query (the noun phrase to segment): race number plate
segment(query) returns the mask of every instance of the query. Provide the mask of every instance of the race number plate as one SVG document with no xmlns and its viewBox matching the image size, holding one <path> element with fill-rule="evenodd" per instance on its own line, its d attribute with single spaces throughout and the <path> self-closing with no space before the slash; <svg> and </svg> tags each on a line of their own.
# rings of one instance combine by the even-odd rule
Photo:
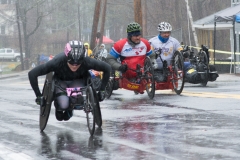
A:
<svg viewBox="0 0 240 160">
<path fill-rule="evenodd" d="M 81 88 L 79 87 L 75 87 L 77 88 L 66 88 L 67 94 L 69 96 L 71 96 L 82 95 L 81 90 Z"/>
</svg>

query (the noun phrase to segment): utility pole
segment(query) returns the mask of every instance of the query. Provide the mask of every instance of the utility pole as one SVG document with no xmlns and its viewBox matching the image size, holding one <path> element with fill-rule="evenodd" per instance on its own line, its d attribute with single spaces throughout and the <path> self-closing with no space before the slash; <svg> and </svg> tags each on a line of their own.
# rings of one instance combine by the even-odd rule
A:
<svg viewBox="0 0 240 160">
<path fill-rule="evenodd" d="M 139 23 L 143 28 L 143 26 L 142 23 L 143 25 L 142 20 L 142 11 L 141 0 L 134 0 L 134 18 L 135 22 Z"/>
<path fill-rule="evenodd" d="M 81 24 L 80 21 L 81 23 L 80 18 L 80 5 L 78 0 L 78 37 L 79 41 L 83 41 L 81 39 Z"/>
<path fill-rule="evenodd" d="M 185 0 L 187 9 L 187 13 L 191 24 L 194 38 L 195 44 L 198 48 L 199 46 L 197 36 L 195 29 L 193 26 L 193 20 L 190 8 L 188 4 L 188 0 Z"/>
<path fill-rule="evenodd" d="M 104 0 L 103 5 L 102 15 L 102 19 L 100 31 L 101 34 L 99 40 L 99 44 L 102 44 L 103 40 L 104 31 L 105 25 L 106 14 L 107 0 Z"/>
<path fill-rule="evenodd" d="M 17 0 L 16 3 L 16 13 L 17 19 L 18 33 L 19 37 L 18 35 L 19 39 L 19 42 L 20 52 L 21 66 L 22 72 L 24 69 L 23 57 L 22 48 L 21 33 L 20 23 L 19 20 L 20 20 L 19 17 L 20 16 L 19 13 L 19 0 Z"/>
<path fill-rule="evenodd" d="M 143 5 L 142 6 L 142 18 L 143 16 L 142 21 L 142 36 L 147 36 L 148 35 L 147 30 L 147 9 L 146 5 L 147 7 L 146 2 L 148 0 L 142 0 Z"/>
<path fill-rule="evenodd" d="M 101 4 L 101 0 L 96 0 L 94 14 L 92 29 L 91 36 L 90 48 L 93 50 L 94 50 L 96 41 L 97 33 L 97 31 L 99 19 Z"/>
</svg>

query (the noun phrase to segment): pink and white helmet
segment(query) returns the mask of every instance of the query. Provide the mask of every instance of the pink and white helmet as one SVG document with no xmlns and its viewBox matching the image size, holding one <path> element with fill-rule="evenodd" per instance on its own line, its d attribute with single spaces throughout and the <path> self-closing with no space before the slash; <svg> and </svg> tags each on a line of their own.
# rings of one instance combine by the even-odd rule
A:
<svg viewBox="0 0 240 160">
<path fill-rule="evenodd" d="M 83 62 L 85 55 L 85 48 L 82 42 L 74 40 L 73 41 L 69 41 L 65 46 L 64 52 L 67 57 L 67 59 L 68 63 L 77 65 L 81 64 Z"/>
</svg>

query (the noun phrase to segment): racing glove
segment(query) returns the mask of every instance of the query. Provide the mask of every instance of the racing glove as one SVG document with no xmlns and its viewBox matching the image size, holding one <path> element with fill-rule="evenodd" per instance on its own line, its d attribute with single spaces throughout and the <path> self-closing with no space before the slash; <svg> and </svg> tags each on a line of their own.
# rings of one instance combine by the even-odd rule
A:
<svg viewBox="0 0 240 160">
<path fill-rule="evenodd" d="M 121 65 L 118 70 L 122 72 L 122 73 L 126 72 L 128 67 L 127 66 L 126 64 L 122 65 Z"/>
<path fill-rule="evenodd" d="M 158 63 L 157 65 L 156 59 L 152 59 L 152 64 L 154 69 L 157 69 L 158 67 Z"/>
<path fill-rule="evenodd" d="M 97 95 L 98 97 L 99 102 L 103 101 L 105 98 L 105 91 L 99 91 Z"/>
<path fill-rule="evenodd" d="M 44 100 L 43 96 L 37 96 L 37 98 L 35 100 L 36 104 L 42 106 L 44 105 Z"/>
</svg>

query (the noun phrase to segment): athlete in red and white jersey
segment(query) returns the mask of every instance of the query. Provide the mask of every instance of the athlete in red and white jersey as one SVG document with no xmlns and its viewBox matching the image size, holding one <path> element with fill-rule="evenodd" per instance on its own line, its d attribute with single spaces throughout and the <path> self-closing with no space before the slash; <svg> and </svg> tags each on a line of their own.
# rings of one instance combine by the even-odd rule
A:
<svg viewBox="0 0 240 160">
<path fill-rule="evenodd" d="M 136 77 L 136 72 L 126 69 L 130 68 L 134 70 L 136 69 L 136 65 L 139 64 L 142 66 L 144 65 L 144 61 L 146 56 L 156 57 L 152 55 L 152 51 L 149 43 L 146 39 L 142 38 L 141 37 L 141 27 L 138 23 L 134 22 L 132 22 L 127 26 L 127 30 L 128 36 L 127 38 L 120 40 L 115 43 L 107 57 L 107 62 L 111 65 L 114 70 L 118 70 L 124 73 L 125 77 L 128 78 L 132 78 Z M 121 63 L 120 63 L 116 60 L 120 58 Z M 156 61 L 153 57 L 152 59 Z"/>
<path fill-rule="evenodd" d="M 161 22 L 158 26 L 159 35 L 152 38 L 149 41 L 151 45 L 153 51 L 156 52 L 161 51 L 160 55 L 163 61 L 167 61 L 167 64 L 170 65 L 170 61 L 173 55 L 176 51 L 181 51 L 182 49 L 182 48 L 178 40 L 170 36 L 171 35 L 172 27 L 169 23 L 165 22 Z M 155 64 L 154 68 L 161 69 L 163 68 L 163 65 L 161 60 L 159 56 L 156 61 L 157 61 L 157 67 Z"/>
</svg>

